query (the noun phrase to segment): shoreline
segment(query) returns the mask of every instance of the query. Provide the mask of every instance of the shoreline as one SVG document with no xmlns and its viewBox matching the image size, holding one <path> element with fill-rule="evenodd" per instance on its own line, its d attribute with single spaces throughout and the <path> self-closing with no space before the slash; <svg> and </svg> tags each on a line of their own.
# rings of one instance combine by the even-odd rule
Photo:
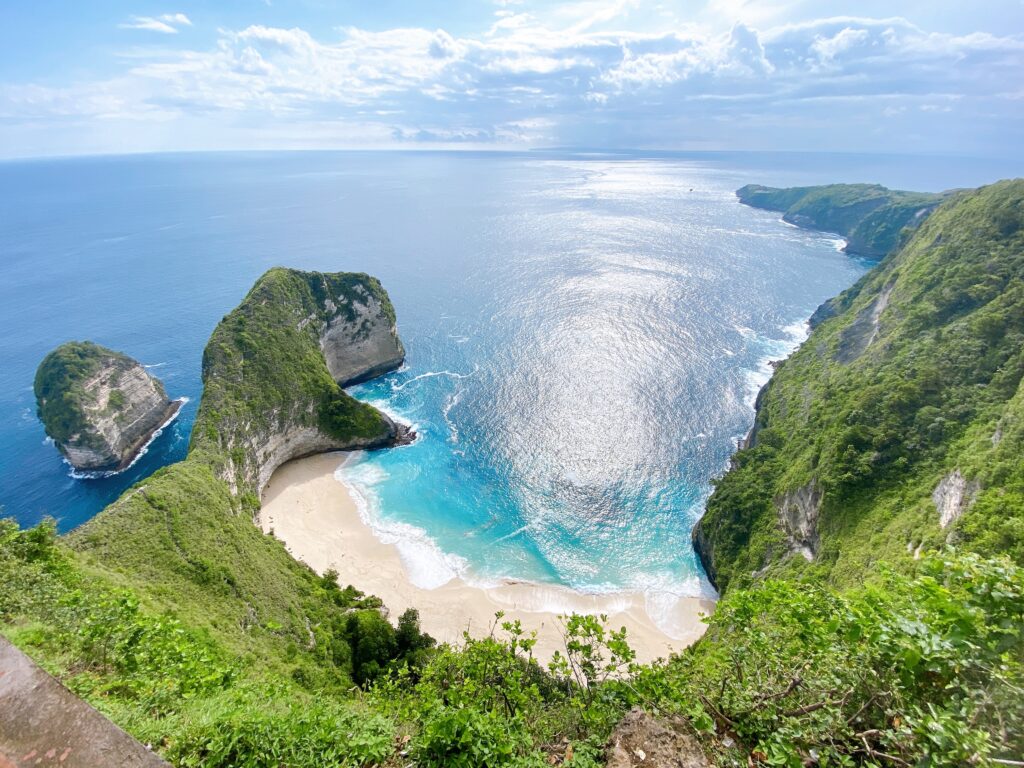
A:
<svg viewBox="0 0 1024 768">
<path fill-rule="evenodd" d="M 562 645 L 560 614 L 572 613 L 607 614 L 609 628 L 627 628 L 627 639 L 640 662 L 648 662 L 684 648 L 703 636 L 706 627 L 699 617 L 714 610 L 714 600 L 696 597 L 677 598 L 671 618 L 673 631 L 671 635 L 658 627 L 647 613 L 647 596 L 640 592 L 586 594 L 564 587 L 508 579 L 497 585 L 485 587 L 471 584 L 458 577 L 435 589 L 424 589 L 412 583 L 396 546 L 381 542 L 363 520 L 349 488 L 334 476 L 349 454 L 336 452 L 291 461 L 276 470 L 264 489 L 258 524 L 265 533 L 273 532 L 291 555 L 321 573 L 332 568 L 338 572 L 340 586 L 348 585 L 381 598 L 393 621 L 410 606 L 419 610 L 422 629 L 442 643 L 460 644 L 464 630 L 477 637 L 488 635 L 497 611 L 504 611 L 503 621 L 520 620 L 525 631 L 538 631 L 534 656 L 544 664 Z"/>
<path fill-rule="evenodd" d="M 62 456 L 64 463 L 70 467 L 69 477 L 78 480 L 104 479 L 118 475 L 129 470 L 147 453 L 150 446 L 180 415 L 183 408 L 191 400 L 186 395 L 170 401 L 168 406 L 165 410 L 162 421 L 157 427 L 140 437 L 132 453 L 115 468 L 108 470 L 77 470 L 66 458 Z"/>
</svg>

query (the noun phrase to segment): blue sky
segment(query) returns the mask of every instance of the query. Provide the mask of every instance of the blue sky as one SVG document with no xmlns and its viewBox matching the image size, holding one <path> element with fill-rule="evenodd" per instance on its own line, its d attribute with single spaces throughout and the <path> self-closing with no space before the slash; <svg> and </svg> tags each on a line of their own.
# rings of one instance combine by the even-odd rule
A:
<svg viewBox="0 0 1024 768">
<path fill-rule="evenodd" d="M 349 0 L 225 0 L 221 2 L 91 0 L 70 2 L 3 0 L 0 10 L 0 157 L 111 152 L 225 149 L 427 147 L 519 148 L 549 146 L 680 149 L 869 151 L 1022 156 L 1024 144 L 1024 4 L 1022 0 L 839 2 L 828 0 L 586 0 L 556 3 L 537 0 Z"/>
</svg>

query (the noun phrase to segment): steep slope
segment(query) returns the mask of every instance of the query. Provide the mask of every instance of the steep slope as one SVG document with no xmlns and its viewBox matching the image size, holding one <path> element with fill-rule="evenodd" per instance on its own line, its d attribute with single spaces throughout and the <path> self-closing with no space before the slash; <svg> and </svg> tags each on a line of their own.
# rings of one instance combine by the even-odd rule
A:
<svg viewBox="0 0 1024 768">
<path fill-rule="evenodd" d="M 126 355 L 87 341 L 65 343 L 48 354 L 41 363 L 35 376 L 34 387 L 39 416 L 47 432 L 66 459 L 78 470 L 121 470 L 132 461 L 149 438 L 177 412 L 182 403 L 169 400 L 160 381 L 148 373 L 142 365 Z"/>
<path fill-rule="evenodd" d="M 902 247 L 816 315 L 816 328 L 797 353 L 780 365 L 759 398 L 755 429 L 728 473 L 718 481 L 694 539 L 707 571 L 722 589 L 765 575 L 816 572 L 840 584 L 854 584 L 874 561 L 899 562 L 946 541 L 985 553 L 1006 552 L 1024 563 L 1024 502 L 1020 456 L 1024 361 L 1024 182 L 1018 179 L 955 195 L 930 215 Z"/>
<path fill-rule="evenodd" d="M 214 334 L 203 365 L 207 388 L 190 457 L 139 484 L 67 542 L 57 539 L 52 523 L 25 531 L 0 519 L 0 630 L 74 691 L 178 766 L 389 766 L 525 768 L 554 765 L 594 768 L 606 759 L 634 764 L 679 764 L 683 748 L 699 765 L 701 749 L 715 765 L 986 765 L 988 757 L 1015 760 L 1023 748 L 1024 575 L 1004 558 L 985 561 L 973 555 L 923 557 L 903 573 L 874 571 L 846 595 L 809 581 L 766 581 L 749 590 L 729 588 L 701 641 L 665 662 L 636 666 L 625 635 L 594 617 L 565 617 L 565 653 L 542 671 L 533 659 L 534 638 L 510 621 L 458 648 L 432 648 L 410 610 L 392 627 L 375 600 L 338 586 L 329 572 L 321 578 L 289 557 L 279 542 L 258 532 L 249 517 L 263 467 L 287 455 L 287 447 L 265 456 L 256 441 L 278 429 L 359 442 L 388 431 L 388 421 L 371 409 L 340 397 L 326 345 L 347 335 L 360 344 L 394 324 L 382 298 L 375 321 L 339 321 L 339 299 L 351 280 L 363 320 L 373 306 L 369 278 L 272 271 Z M 952 521 L 967 496 L 975 503 L 948 526 L 966 537 L 989 491 L 1020 489 L 1021 392 L 1017 391 L 991 408 L 992 424 L 976 418 L 955 444 L 963 449 L 957 467 L 934 461 L 938 503 Z M 876 285 L 869 279 L 834 304 L 838 314 L 815 334 L 833 333 L 821 354 L 834 357 L 841 333 L 865 311 L 867 336 L 854 360 L 821 365 L 855 367 L 902 344 L 887 328 L 906 297 L 896 271 L 914 272 L 906 263 Z M 788 492 L 787 520 L 813 558 L 830 547 L 831 535 L 806 512 L 831 499 L 830 481 L 803 482 Z M 761 430 L 738 461 L 753 465 L 783 443 L 771 388 L 762 397 Z M 985 344 L 967 347 L 957 369 L 990 367 Z M 985 523 L 971 546 L 1000 550 L 1014 541 L 1012 526 L 1001 540 L 981 540 L 995 529 Z M 395 348 L 382 333 L 372 342 L 386 359 Z M 1019 229 L 1019 184 L 1015 213 L 998 221 Z M 968 241 L 984 218 L 964 218 Z M 639 705 L 654 717 L 626 714 Z M 945 260 L 955 265 L 962 251 L 954 249 Z M 973 302 L 996 301 L 974 290 Z M 939 275 L 958 291 L 956 275 Z M 929 314 L 923 335 L 937 322 Z"/>
<path fill-rule="evenodd" d="M 405 354 L 397 335 L 394 310 L 379 281 L 365 274 L 301 272 L 278 268 L 262 275 L 241 304 L 216 327 L 203 354 L 204 393 L 193 433 L 190 453 L 205 460 L 230 486 L 233 494 L 242 494 L 253 504 L 276 467 L 290 459 L 330 450 L 382 447 L 408 438 L 406 430 L 379 411 L 350 397 L 339 386 L 399 367 Z"/>
<path fill-rule="evenodd" d="M 281 665 L 289 646 L 312 644 L 321 663 L 327 650 L 315 641 L 335 610 L 314 573 L 291 558 L 279 541 L 263 535 L 252 521 L 262 486 L 276 467 L 291 459 L 321 451 L 388 446 L 410 439 L 407 430 L 376 409 L 347 395 L 333 378 L 323 347 L 339 360 L 351 339 L 372 340 L 380 351 L 377 357 L 362 356 L 360 365 L 346 372 L 346 379 L 400 363 L 404 354 L 396 333 L 394 310 L 378 280 L 363 274 L 302 272 L 277 268 L 260 278 L 239 306 L 222 320 L 211 336 L 203 357 L 204 390 L 187 459 L 153 474 L 67 538 L 86 568 L 104 577 L 135 586 L 157 610 L 171 609 L 240 654 L 257 654 L 266 665 Z M 316 669 L 312 658 L 294 657 L 310 676 L 347 678 L 348 659 Z"/>
<path fill-rule="evenodd" d="M 786 222 L 800 226 L 839 234 L 847 239 L 846 252 L 878 260 L 898 245 L 904 229 L 916 227 L 949 193 L 937 194 L 890 190 L 879 185 L 857 184 L 837 184 L 811 187 L 775 188 L 747 184 L 736 192 L 740 201 L 753 207 L 782 212 Z"/>
</svg>

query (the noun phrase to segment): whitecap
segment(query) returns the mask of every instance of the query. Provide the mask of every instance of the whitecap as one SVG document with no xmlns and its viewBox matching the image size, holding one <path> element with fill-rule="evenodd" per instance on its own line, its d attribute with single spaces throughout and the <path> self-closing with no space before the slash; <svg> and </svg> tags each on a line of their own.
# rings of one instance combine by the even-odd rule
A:
<svg viewBox="0 0 1024 768">
<path fill-rule="evenodd" d="M 425 589 L 436 589 L 463 575 L 468 570 L 468 562 L 460 556 L 443 551 L 424 529 L 407 523 L 385 520 L 380 515 L 380 502 L 376 487 L 388 478 L 388 473 L 375 464 L 364 459 L 361 451 L 353 454 L 335 471 L 335 478 L 346 486 L 354 501 L 361 519 L 379 541 L 394 546 L 398 552 L 410 582 L 416 586 Z"/>
<path fill-rule="evenodd" d="M 479 369 L 475 367 L 473 371 L 469 373 L 460 373 L 447 370 L 439 371 L 429 371 L 418 375 L 410 379 L 399 384 L 392 383 L 392 387 L 393 391 L 401 391 L 407 386 L 421 380 L 442 376 L 446 376 L 458 379 L 463 379 L 468 378 L 476 374 Z"/>
<path fill-rule="evenodd" d="M 453 420 L 450 417 L 450 411 L 460 402 L 462 392 L 460 391 L 448 396 L 442 409 L 442 416 L 449 430 L 450 442 L 455 443 L 459 443 L 459 431 Z"/>
</svg>

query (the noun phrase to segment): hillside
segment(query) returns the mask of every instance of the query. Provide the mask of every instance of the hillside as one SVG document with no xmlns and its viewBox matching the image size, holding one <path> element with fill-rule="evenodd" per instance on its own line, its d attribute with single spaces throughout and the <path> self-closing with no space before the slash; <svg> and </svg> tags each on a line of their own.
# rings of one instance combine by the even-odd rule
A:
<svg viewBox="0 0 1024 768">
<path fill-rule="evenodd" d="M 814 572 L 839 585 L 855 584 L 875 561 L 899 563 L 946 542 L 984 553 L 1006 552 L 1024 563 L 1024 472 L 1020 426 L 1024 359 L 1024 182 L 1017 180 L 955 195 L 934 212 L 903 246 L 817 314 L 817 326 L 798 352 L 780 365 L 761 396 L 749 447 L 735 455 L 732 469 L 719 480 L 695 535 L 706 567 L 722 590 L 760 576 Z"/>
<path fill-rule="evenodd" d="M 151 475 L 76 533 L 59 540 L 51 523 L 26 531 L 0 520 L 0 630 L 70 688 L 178 766 L 319 768 L 326 765 L 439 768 L 760 765 L 992 765 L 990 758 L 1016 758 L 1024 746 L 1024 573 L 1000 551 L 1019 552 L 1019 515 L 1003 509 L 1020 495 L 1020 237 L 1022 182 L 962 194 L 933 215 L 912 242 L 831 304 L 831 312 L 793 359 L 780 367 L 761 401 L 751 447 L 737 455 L 736 468 L 720 482 L 702 528 L 724 593 L 702 641 L 667 660 L 637 666 L 626 633 L 593 616 L 564 617 L 565 648 L 545 670 L 532 658 L 534 638 L 498 615 L 490 636 L 440 648 L 420 632 L 414 609 L 395 620 L 380 603 L 300 564 L 251 522 L 263 476 L 287 457 L 327 447 L 397 444 L 409 437 L 381 413 L 344 395 L 336 382 L 360 375 L 345 369 L 344 347 L 378 350 L 360 363 L 366 376 L 399 358 L 393 311 L 380 285 L 368 277 L 271 270 L 214 332 L 204 357 L 204 393 L 188 459 Z M 942 486 L 941 503 L 957 517 L 948 526 L 967 546 L 996 557 L 926 551 L 943 540 L 938 509 L 898 507 L 903 481 L 911 491 Z M 787 489 L 795 507 L 824 499 L 819 524 L 789 545 L 770 501 Z M 846 439 L 847 430 L 910 445 L 894 456 Z M 870 529 L 891 513 L 899 535 L 890 543 Z M 758 557 L 769 566 L 749 589 L 741 588 Z M 841 522 L 847 507 L 865 516 Z M 922 558 L 906 555 L 907 538 Z"/>
<path fill-rule="evenodd" d="M 774 188 L 748 184 L 736 191 L 740 202 L 753 207 L 782 212 L 784 221 L 795 225 L 840 234 L 847 240 L 846 253 L 878 260 L 899 245 L 905 228 L 914 228 L 948 195 L 890 190 L 879 185 L 857 184 L 838 184 L 812 187 Z"/>
</svg>

